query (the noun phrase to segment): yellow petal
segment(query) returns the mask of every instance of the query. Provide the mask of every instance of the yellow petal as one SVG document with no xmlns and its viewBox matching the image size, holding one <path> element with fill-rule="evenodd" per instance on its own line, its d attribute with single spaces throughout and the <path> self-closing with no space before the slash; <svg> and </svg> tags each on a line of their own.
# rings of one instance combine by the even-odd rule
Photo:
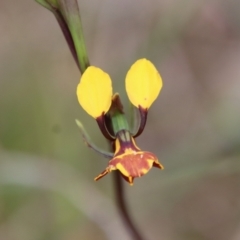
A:
<svg viewBox="0 0 240 240">
<path fill-rule="evenodd" d="M 134 106 L 138 107 L 140 106 L 145 109 L 148 109 L 151 105 L 156 99 L 162 87 L 162 79 L 160 75 L 155 67 L 149 60 L 145 59 L 140 59 L 135 62 L 131 67 L 127 74 L 126 79 L 126 89 L 129 99 Z"/>
<path fill-rule="evenodd" d="M 111 104 L 112 92 L 112 85 L 111 81 L 110 76 L 99 68 L 93 66 L 89 66 L 83 74 L 77 87 L 77 94 L 78 100 L 83 109 L 90 115 L 95 118 L 96 118 L 102 115 L 102 113 L 106 113 L 109 109 Z"/>
</svg>

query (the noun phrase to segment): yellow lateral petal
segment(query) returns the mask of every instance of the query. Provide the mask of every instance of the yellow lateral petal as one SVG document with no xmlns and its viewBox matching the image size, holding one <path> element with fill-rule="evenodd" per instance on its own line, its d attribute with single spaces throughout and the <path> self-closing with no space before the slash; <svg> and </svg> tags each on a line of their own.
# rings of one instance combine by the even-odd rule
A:
<svg viewBox="0 0 240 240">
<path fill-rule="evenodd" d="M 139 104 L 143 109 L 148 109 L 151 105 L 156 99 L 162 87 L 162 79 L 160 75 L 155 67 L 149 60 L 145 59 L 139 59 L 133 64 L 127 74 L 125 83 L 126 85 L 126 89 L 129 99 L 134 106 L 139 107 Z"/>
<path fill-rule="evenodd" d="M 77 94 L 78 100 L 83 109 L 90 115 L 95 118 L 101 116 L 103 112 L 106 113 L 109 109 L 111 104 L 112 92 L 112 85 L 111 81 L 110 76 L 99 68 L 93 66 L 89 66 L 83 74 L 77 87 Z"/>
</svg>

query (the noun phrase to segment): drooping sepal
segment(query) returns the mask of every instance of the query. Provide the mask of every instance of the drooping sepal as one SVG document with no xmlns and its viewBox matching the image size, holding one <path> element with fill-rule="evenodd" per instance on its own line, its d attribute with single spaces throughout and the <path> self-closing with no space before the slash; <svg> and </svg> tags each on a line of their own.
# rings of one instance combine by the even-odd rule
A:
<svg viewBox="0 0 240 240">
<path fill-rule="evenodd" d="M 125 180 L 131 184 L 129 185 L 133 185 L 133 182 L 134 178 L 137 178 L 142 176 L 148 173 L 148 172 L 152 167 L 156 167 L 160 169 L 164 169 L 164 168 L 159 162 L 156 156 L 153 154 L 149 152 L 140 151 L 138 152 L 130 152 L 117 156 L 110 160 L 107 168 L 100 174 L 94 179 L 96 181 L 103 177 L 112 171 L 117 170 L 119 170 Z"/>
<path fill-rule="evenodd" d="M 112 171 L 119 170 L 124 179 L 131 185 L 133 185 L 134 178 L 140 177 L 146 174 L 152 167 L 156 167 L 162 169 L 164 168 L 159 162 L 157 158 L 153 153 L 140 150 L 136 145 L 135 141 L 128 131 L 121 131 L 117 136 L 115 144 L 115 152 L 114 157 L 110 160 L 108 165 L 106 169 L 94 179 L 96 181 L 103 177 Z"/>
</svg>

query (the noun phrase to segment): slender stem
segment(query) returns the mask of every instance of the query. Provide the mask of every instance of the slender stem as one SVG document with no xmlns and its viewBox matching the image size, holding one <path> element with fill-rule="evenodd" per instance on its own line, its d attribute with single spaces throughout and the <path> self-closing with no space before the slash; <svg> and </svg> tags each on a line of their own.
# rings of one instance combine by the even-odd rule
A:
<svg viewBox="0 0 240 240">
<path fill-rule="evenodd" d="M 126 227 L 129 231 L 131 233 L 132 237 L 133 240 L 144 240 L 144 238 L 137 227 L 136 226 L 131 217 L 129 211 L 127 207 L 125 196 L 124 186 L 123 185 L 123 181 L 121 177 L 119 172 L 114 171 L 113 173 L 114 179 L 114 184 L 116 203 L 122 218 L 124 223 Z"/>
</svg>

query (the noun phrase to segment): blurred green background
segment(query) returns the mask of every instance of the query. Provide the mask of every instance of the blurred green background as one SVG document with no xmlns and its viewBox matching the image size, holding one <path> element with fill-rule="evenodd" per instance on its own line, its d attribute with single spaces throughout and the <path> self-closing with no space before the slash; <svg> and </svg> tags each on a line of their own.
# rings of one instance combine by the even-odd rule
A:
<svg viewBox="0 0 240 240">
<path fill-rule="evenodd" d="M 136 179 L 133 188 L 124 183 L 130 210 L 136 222 L 148 240 L 240 240 L 240 60 L 240 1 L 212 0 L 208 1 L 198 0 L 150 0 L 146 1 L 132 0 L 79 0 L 84 32 L 91 63 L 108 72 L 112 78 L 115 91 L 120 92 L 127 112 L 128 102 L 124 87 L 124 80 L 127 70 L 134 61 L 143 57 L 150 59 L 160 71 L 164 84 L 161 94 L 150 110 L 148 122 L 144 132 L 136 141 L 142 149 L 154 152 L 165 167 L 164 171 L 153 169 L 144 178 Z M 108 147 L 94 120 L 83 111 L 77 102 L 76 89 L 80 75 L 59 27 L 53 15 L 48 11 L 33 1 L 1 0 L 0 5 L 0 219 L 0 240 L 103 240 L 107 239 L 122 240 L 131 240 L 121 221 L 115 206 L 112 176 L 110 174 L 97 183 L 92 180 L 107 166 L 107 160 L 93 152 L 85 146 L 74 120 L 80 119 L 96 144 L 106 149 Z"/>
</svg>

